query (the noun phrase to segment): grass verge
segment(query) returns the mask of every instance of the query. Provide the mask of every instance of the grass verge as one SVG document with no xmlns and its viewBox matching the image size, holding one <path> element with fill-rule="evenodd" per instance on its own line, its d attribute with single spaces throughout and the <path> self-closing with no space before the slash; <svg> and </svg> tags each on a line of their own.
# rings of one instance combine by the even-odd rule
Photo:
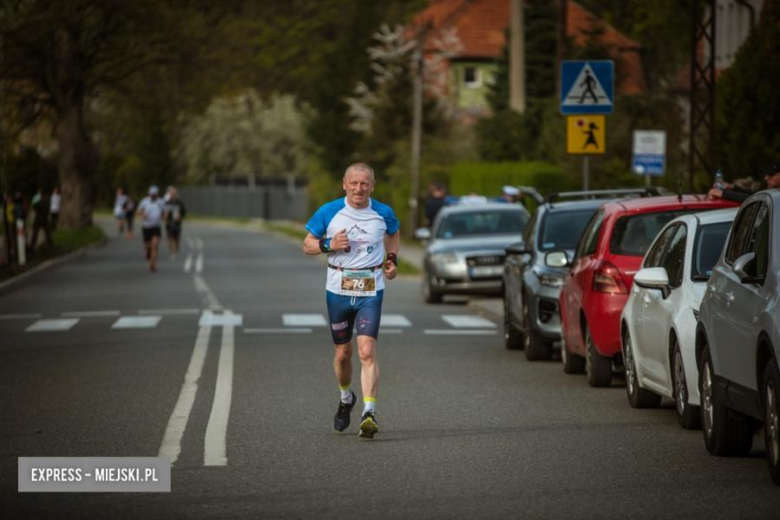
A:
<svg viewBox="0 0 780 520">
<path fill-rule="evenodd" d="M 40 232 L 38 240 L 38 249 L 32 253 L 28 247 L 27 252 L 27 264 L 21 267 L 16 265 L 0 267 L 0 280 L 4 280 L 23 273 L 37 266 L 46 261 L 72 252 L 80 248 L 93 244 L 99 243 L 105 239 L 105 233 L 98 227 L 93 226 L 75 230 L 67 229 L 55 230 L 52 236 L 53 247 L 45 247 L 45 236 Z"/>
</svg>

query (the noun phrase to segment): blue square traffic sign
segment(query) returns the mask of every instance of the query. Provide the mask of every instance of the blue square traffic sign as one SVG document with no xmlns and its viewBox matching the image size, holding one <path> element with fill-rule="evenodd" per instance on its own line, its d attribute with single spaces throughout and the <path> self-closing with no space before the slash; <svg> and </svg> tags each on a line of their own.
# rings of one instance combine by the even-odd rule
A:
<svg viewBox="0 0 780 520">
<path fill-rule="evenodd" d="M 561 67 L 561 90 L 560 94 L 561 108 L 561 113 L 565 115 L 590 114 L 612 114 L 614 103 L 614 65 L 612 60 L 598 60 L 596 61 L 563 61 Z"/>
</svg>

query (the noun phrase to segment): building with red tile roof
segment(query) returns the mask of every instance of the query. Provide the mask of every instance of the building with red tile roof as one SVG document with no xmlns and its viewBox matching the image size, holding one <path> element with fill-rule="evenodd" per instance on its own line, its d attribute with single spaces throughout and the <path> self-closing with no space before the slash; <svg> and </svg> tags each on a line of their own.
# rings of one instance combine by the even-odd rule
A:
<svg viewBox="0 0 780 520">
<path fill-rule="evenodd" d="M 429 7 L 417 14 L 410 25 L 410 32 L 426 26 L 430 29 L 425 44 L 425 50 L 429 56 L 436 52 L 436 34 L 446 30 L 455 31 L 463 48 L 448 61 L 451 78 L 449 95 L 454 96 L 456 107 L 473 112 L 484 112 L 487 108 L 485 95 L 506 43 L 506 32 L 509 24 L 510 0 L 431 0 Z M 573 1 L 568 0 L 566 12 L 566 35 L 574 45 L 583 46 L 589 43 L 607 48 L 615 62 L 617 92 L 623 94 L 634 94 L 646 92 L 646 87 L 640 53 L 641 47 L 639 43 L 626 36 Z"/>
</svg>

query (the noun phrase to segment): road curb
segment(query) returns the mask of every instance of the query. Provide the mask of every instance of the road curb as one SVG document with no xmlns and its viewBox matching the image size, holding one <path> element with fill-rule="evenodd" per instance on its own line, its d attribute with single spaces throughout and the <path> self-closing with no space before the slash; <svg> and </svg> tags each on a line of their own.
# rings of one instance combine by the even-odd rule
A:
<svg viewBox="0 0 780 520">
<path fill-rule="evenodd" d="M 85 255 L 88 250 L 104 246 L 109 241 L 105 238 L 99 242 L 78 249 L 62 256 L 56 257 L 45 261 L 31 269 L 2 282 L 0 282 L 0 294 L 5 293 L 40 273 L 81 257 Z"/>
</svg>

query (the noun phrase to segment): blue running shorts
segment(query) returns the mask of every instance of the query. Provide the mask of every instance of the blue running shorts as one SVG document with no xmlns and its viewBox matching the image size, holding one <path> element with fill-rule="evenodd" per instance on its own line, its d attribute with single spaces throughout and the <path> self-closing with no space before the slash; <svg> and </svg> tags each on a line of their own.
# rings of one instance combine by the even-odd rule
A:
<svg viewBox="0 0 780 520">
<path fill-rule="evenodd" d="M 326 291 L 330 328 L 334 344 L 344 344 L 351 341 L 354 327 L 358 336 L 365 335 L 377 339 L 379 330 L 383 297 L 383 290 L 378 290 L 376 296 L 362 297 L 345 296 Z"/>
</svg>

